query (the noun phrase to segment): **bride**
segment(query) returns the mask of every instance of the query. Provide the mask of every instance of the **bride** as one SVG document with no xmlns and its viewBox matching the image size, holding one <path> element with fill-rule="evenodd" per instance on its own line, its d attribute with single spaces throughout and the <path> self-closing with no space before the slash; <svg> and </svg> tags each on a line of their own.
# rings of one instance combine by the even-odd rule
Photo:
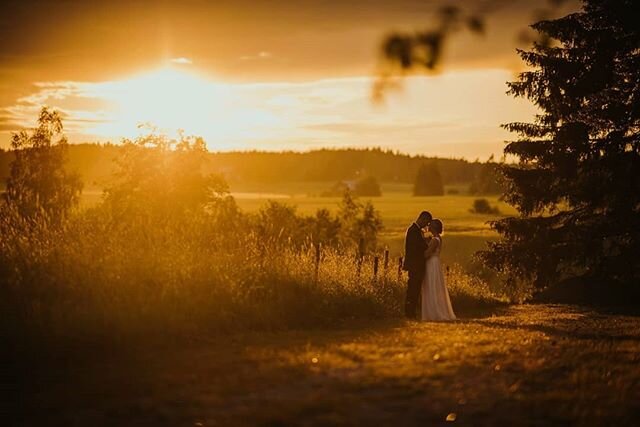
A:
<svg viewBox="0 0 640 427">
<path fill-rule="evenodd" d="M 426 272 L 422 284 L 422 320 L 455 320 L 456 318 L 453 311 L 441 266 L 439 257 L 442 245 L 441 235 L 443 231 L 443 223 L 438 219 L 433 219 L 429 225 L 429 230 L 433 236 L 429 244 L 425 254 L 426 260 Z"/>
</svg>

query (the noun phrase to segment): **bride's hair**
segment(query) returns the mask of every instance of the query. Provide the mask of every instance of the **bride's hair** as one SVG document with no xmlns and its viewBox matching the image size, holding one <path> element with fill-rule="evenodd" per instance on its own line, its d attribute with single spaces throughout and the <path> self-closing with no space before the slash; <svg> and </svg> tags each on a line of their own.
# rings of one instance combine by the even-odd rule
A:
<svg viewBox="0 0 640 427">
<path fill-rule="evenodd" d="M 430 224 L 430 225 L 438 234 L 442 234 L 443 230 L 443 224 L 441 220 L 437 219 L 433 219 Z"/>
</svg>

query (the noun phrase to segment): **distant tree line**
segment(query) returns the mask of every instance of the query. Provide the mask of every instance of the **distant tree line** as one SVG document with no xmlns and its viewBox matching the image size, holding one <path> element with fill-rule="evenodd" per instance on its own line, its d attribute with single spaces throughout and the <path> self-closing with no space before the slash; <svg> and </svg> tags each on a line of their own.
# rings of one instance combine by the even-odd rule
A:
<svg viewBox="0 0 640 427">
<path fill-rule="evenodd" d="M 371 194 L 371 189 L 375 184 L 366 178 L 374 178 L 379 182 L 394 182 L 414 184 L 419 171 L 425 164 L 436 168 L 444 185 L 459 184 L 472 184 L 477 180 L 483 180 L 484 184 L 480 183 L 473 188 L 486 188 L 486 164 L 478 161 L 472 162 L 462 159 L 429 158 L 422 156 L 411 156 L 392 151 L 375 148 L 373 149 L 344 149 L 336 150 L 328 149 L 306 152 L 245 152 L 207 153 L 204 165 L 206 172 L 213 172 L 222 174 L 232 186 L 234 182 L 256 182 L 271 183 L 292 181 L 301 182 L 334 182 L 351 181 L 369 185 L 368 189 L 363 188 L 364 193 Z M 117 169 L 114 160 L 120 156 L 121 146 L 110 144 L 70 144 L 68 148 L 68 162 L 70 169 L 79 172 L 87 188 L 102 188 Z M 0 151 L 0 179 L 4 180 L 9 174 L 9 165 L 13 158 L 13 153 L 9 151 Z"/>
</svg>

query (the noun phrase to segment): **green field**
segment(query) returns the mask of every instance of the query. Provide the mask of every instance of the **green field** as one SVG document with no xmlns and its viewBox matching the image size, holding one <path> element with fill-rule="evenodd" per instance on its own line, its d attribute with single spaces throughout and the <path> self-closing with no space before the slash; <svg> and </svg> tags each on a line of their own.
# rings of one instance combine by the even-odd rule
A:
<svg viewBox="0 0 640 427">
<path fill-rule="evenodd" d="M 419 211 L 428 210 L 436 217 L 441 219 L 445 226 L 443 259 L 444 263 L 458 263 L 467 267 L 474 252 L 483 248 L 488 240 L 494 239 L 498 236 L 489 228 L 487 222 L 496 219 L 496 215 L 480 215 L 469 212 L 474 200 L 479 197 L 464 194 L 427 197 L 412 197 L 410 184 L 382 184 L 383 197 L 365 198 L 360 200 L 371 201 L 381 214 L 384 226 L 381 238 L 382 245 L 388 247 L 392 256 L 396 257 L 401 255 L 405 229 L 413 222 Z M 327 183 L 302 183 L 294 184 L 265 186 L 257 184 L 232 186 L 232 191 L 241 209 L 254 213 L 271 200 L 296 206 L 299 213 L 312 214 L 321 208 L 336 210 L 340 201 L 339 197 L 321 197 L 317 195 L 329 187 Z M 515 209 L 494 196 L 483 197 L 488 199 L 492 206 L 497 206 L 502 215 L 512 215 L 516 213 Z M 455 189 L 461 192 L 464 187 Z"/>
<path fill-rule="evenodd" d="M 492 206 L 496 206 L 502 215 L 515 215 L 515 209 L 494 196 L 473 196 L 464 193 L 467 185 L 447 186 L 447 193 L 453 189 L 461 194 L 427 197 L 413 197 L 411 193 L 412 188 L 411 184 L 385 183 L 381 185 L 383 197 L 361 198 L 362 201 L 371 201 L 380 212 L 383 220 L 384 229 L 381 235 L 381 244 L 389 249 L 392 257 L 401 256 L 405 229 L 413 222 L 419 211 L 428 210 L 436 217 L 441 219 L 445 226 L 443 260 L 445 264 L 457 263 L 465 267 L 469 266 L 473 253 L 484 248 L 487 241 L 498 238 L 496 234 L 489 228 L 487 222 L 500 217 L 495 215 L 478 215 L 470 212 L 474 199 L 481 197 L 486 198 Z M 265 184 L 253 183 L 231 184 L 231 191 L 241 209 L 247 212 L 256 212 L 270 200 L 295 206 L 299 214 L 313 215 L 318 209 L 325 208 L 335 212 L 340 202 L 340 197 L 320 197 L 319 195 L 330 187 L 331 183 L 321 182 L 315 183 L 301 182 L 297 183 Z M 101 190 L 86 190 L 83 196 L 83 205 L 92 205 L 98 202 L 101 196 Z"/>
</svg>

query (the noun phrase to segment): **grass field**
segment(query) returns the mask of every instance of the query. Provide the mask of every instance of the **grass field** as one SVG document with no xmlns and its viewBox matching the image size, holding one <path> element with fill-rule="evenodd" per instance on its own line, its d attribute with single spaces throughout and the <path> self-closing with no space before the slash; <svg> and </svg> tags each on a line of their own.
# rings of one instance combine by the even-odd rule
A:
<svg viewBox="0 0 640 427">
<path fill-rule="evenodd" d="M 414 221 L 417 214 L 423 210 L 430 210 L 434 216 L 443 220 L 445 227 L 443 258 L 443 263 L 457 263 L 467 268 L 474 252 L 484 248 L 487 241 L 498 237 L 490 228 L 486 222 L 498 218 L 494 215 L 478 215 L 470 212 L 474 200 L 480 197 L 462 194 L 428 197 L 413 197 L 411 193 L 412 187 L 408 184 L 382 184 L 383 197 L 361 198 L 372 202 L 380 212 L 385 227 L 381 235 L 382 245 L 387 246 L 394 257 L 401 256 L 405 230 Z M 317 195 L 329 187 L 329 183 L 303 183 L 299 184 L 276 185 L 244 184 L 231 189 L 240 207 L 249 212 L 257 211 L 270 200 L 297 206 L 298 213 L 312 214 L 321 208 L 336 210 L 340 201 L 339 197 L 321 197 Z M 512 215 L 516 213 L 515 209 L 507 204 L 498 200 L 496 196 L 483 196 L 504 215 Z M 452 187 L 462 193 L 464 186 Z"/>
<path fill-rule="evenodd" d="M 196 338 L 187 344 L 131 349 L 123 356 L 103 353 L 94 360 L 70 360 L 53 370 L 29 365 L 27 382 L 21 377 L 22 389 L 10 396 L 18 401 L 8 425 L 177 426 L 344 426 L 415 426 L 456 424 L 467 425 L 637 425 L 640 420 L 640 321 L 638 317 L 605 314 L 571 306 L 525 305 L 506 308 L 489 317 L 465 319 L 452 323 L 420 323 L 394 320 L 364 324 L 347 324 L 337 329 L 240 334 L 216 338 Z"/>
<path fill-rule="evenodd" d="M 487 222 L 496 219 L 497 215 L 480 215 L 469 212 L 474 200 L 481 197 L 489 200 L 490 204 L 497 207 L 502 215 L 516 215 L 515 209 L 494 196 L 473 196 L 464 193 L 467 186 L 463 185 L 446 187 L 448 192 L 453 189 L 461 193 L 429 197 L 413 197 L 411 193 L 413 187 L 409 184 L 385 183 L 381 185 L 383 197 L 362 198 L 363 201 L 371 201 L 381 214 L 384 226 L 381 236 L 381 244 L 389 249 L 392 257 L 396 258 L 402 254 L 405 230 L 422 210 L 428 210 L 445 224 L 444 246 L 442 257 L 444 264 L 458 264 L 469 269 L 474 252 L 485 248 L 487 242 L 498 237 L 489 227 Z M 247 212 L 256 212 L 270 200 L 295 206 L 299 213 L 311 215 L 323 207 L 335 212 L 340 201 L 340 197 L 319 197 L 321 193 L 332 185 L 326 182 L 314 183 L 299 183 L 268 184 L 256 183 L 231 184 L 231 190 L 240 208 Z M 86 206 L 96 204 L 101 198 L 101 190 L 87 190 L 83 196 L 83 204 Z"/>
</svg>

